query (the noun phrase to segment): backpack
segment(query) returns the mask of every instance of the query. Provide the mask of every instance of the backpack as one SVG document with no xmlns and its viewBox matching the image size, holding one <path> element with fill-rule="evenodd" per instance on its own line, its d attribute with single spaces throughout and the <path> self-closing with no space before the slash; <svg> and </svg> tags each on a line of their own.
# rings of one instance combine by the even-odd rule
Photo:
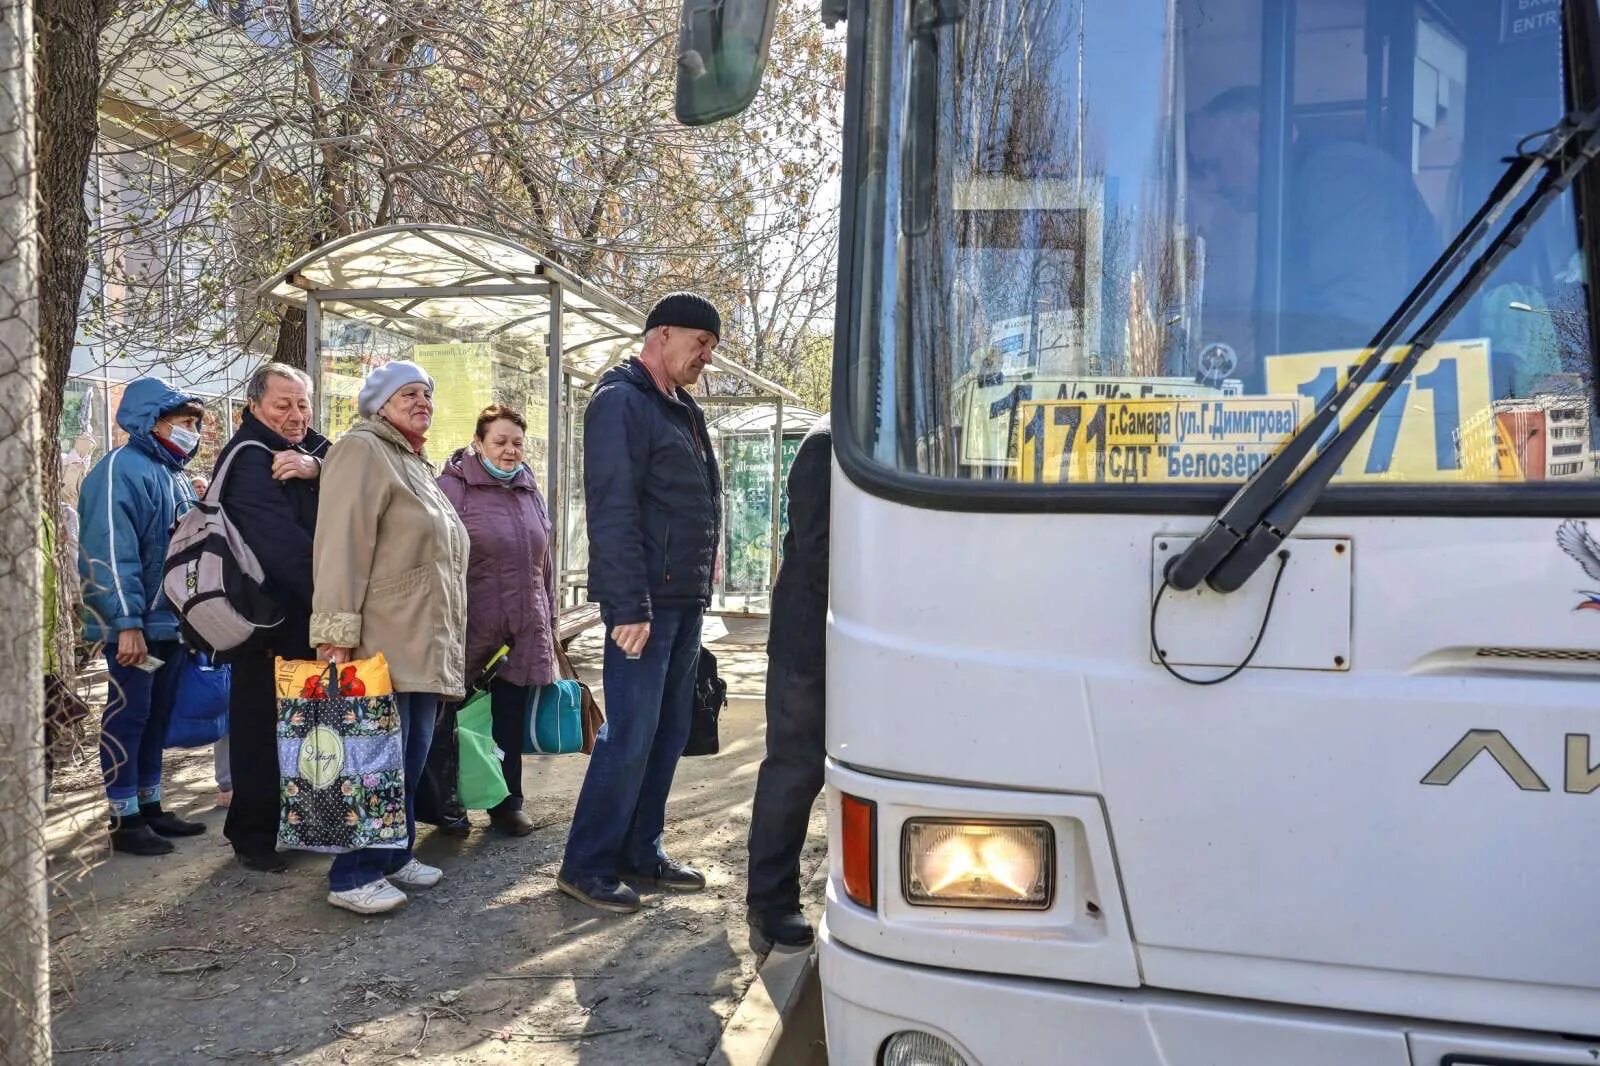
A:
<svg viewBox="0 0 1600 1066">
<path fill-rule="evenodd" d="M 233 460 L 244 447 L 255 447 L 271 452 L 264 443 L 244 440 L 230 453 L 208 487 L 205 497 L 178 519 L 170 539 L 163 572 L 162 589 L 191 636 L 195 637 L 209 650 L 220 653 L 235 650 L 260 631 L 277 627 L 284 619 L 283 609 L 263 590 L 265 575 L 255 554 L 244 541 L 221 507 L 222 490 Z"/>
</svg>

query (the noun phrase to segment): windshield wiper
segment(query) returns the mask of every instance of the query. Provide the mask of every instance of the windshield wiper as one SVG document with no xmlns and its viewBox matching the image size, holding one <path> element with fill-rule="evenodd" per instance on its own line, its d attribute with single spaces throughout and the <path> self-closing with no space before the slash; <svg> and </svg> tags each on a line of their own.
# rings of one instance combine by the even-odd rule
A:
<svg viewBox="0 0 1600 1066">
<path fill-rule="evenodd" d="M 1288 536 L 1307 513 L 1388 400 L 1454 318 L 1543 213 L 1567 189 L 1580 171 L 1600 152 L 1600 110 L 1566 115 L 1532 154 L 1519 151 L 1482 205 L 1383 325 L 1347 381 L 1280 450 L 1244 484 L 1202 534 L 1166 566 L 1165 579 L 1171 588 L 1185 592 L 1204 582 L 1215 591 L 1225 593 L 1239 589 Z M 1334 437 L 1298 478 L 1292 478 L 1316 443 L 1337 420 L 1418 316 L 1526 188 L 1542 174 L 1539 185 L 1472 264 L 1456 286 L 1411 339 L 1407 354 L 1393 364 L 1369 401 Z"/>
</svg>

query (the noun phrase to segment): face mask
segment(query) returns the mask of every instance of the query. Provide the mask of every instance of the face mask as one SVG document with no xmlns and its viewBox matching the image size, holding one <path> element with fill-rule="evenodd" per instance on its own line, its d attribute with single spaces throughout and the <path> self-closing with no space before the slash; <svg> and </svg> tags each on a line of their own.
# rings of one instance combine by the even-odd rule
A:
<svg viewBox="0 0 1600 1066">
<path fill-rule="evenodd" d="M 509 472 L 501 469 L 481 454 L 479 457 L 484 469 L 501 482 L 509 481 L 515 477 L 520 470 L 520 465 Z"/>
<path fill-rule="evenodd" d="M 175 446 L 185 453 L 190 453 L 197 447 L 201 439 L 199 433 L 178 425 L 170 425 L 169 429 L 168 438 Z"/>
</svg>

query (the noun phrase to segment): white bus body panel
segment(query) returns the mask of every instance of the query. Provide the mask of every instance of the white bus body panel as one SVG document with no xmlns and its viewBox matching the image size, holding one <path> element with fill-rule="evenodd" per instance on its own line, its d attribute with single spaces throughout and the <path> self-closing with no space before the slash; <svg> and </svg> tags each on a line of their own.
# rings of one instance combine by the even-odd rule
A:
<svg viewBox="0 0 1600 1066">
<path fill-rule="evenodd" d="M 971 1066 L 1438 1066 L 1449 1056 L 1485 1064 L 1536 1063 L 1557 1066 L 1591 1066 L 1600 1055 L 1600 1043 L 1290 1007 L 1151 990 L 1125 991 L 918 966 L 876 958 L 841 943 L 826 921 L 818 942 L 829 1062 L 851 1066 L 876 1063 L 884 1041 L 897 1032 L 915 1030 L 934 1033 L 952 1044 Z"/>
<path fill-rule="evenodd" d="M 827 731 L 832 784 L 891 805 L 904 800 L 889 777 L 936 783 L 915 802 L 957 814 L 962 804 L 1014 803 L 1020 814 L 1069 818 L 1064 800 L 1103 808 L 1103 824 L 1075 809 L 1091 846 L 1081 874 L 1092 879 L 1106 926 L 1102 952 L 1002 950 L 1003 964 L 971 934 L 959 955 L 939 948 L 938 924 L 891 902 L 870 916 L 832 899 L 828 923 L 842 943 L 880 957 L 1055 980 L 1122 983 L 1331 1008 L 1568 1033 L 1600 1033 L 1600 800 L 1574 749 L 1600 762 L 1600 613 L 1583 609 L 1586 575 L 1556 543 L 1556 519 L 1312 518 L 1300 535 L 1349 540 L 1350 604 L 1341 612 L 1310 596 L 1324 617 L 1281 601 L 1272 622 L 1294 648 L 1316 648 L 1316 625 L 1348 626 L 1349 662 L 1324 669 L 1254 669 L 1211 689 L 1180 684 L 1150 661 L 1151 562 L 1160 537 L 1196 534 L 1204 519 L 1139 516 L 968 514 L 917 509 L 868 496 L 835 470 Z M 1422 781 L 1469 734 L 1503 737 L 1444 785 Z M 880 816 L 879 898 L 900 900 L 897 824 Z M 1219 599 L 1213 626 L 1237 629 L 1240 658 L 1259 627 L 1261 598 L 1251 611 Z M 1198 623 L 1175 612 L 1161 639 L 1176 660 Z M 1540 649 L 1540 657 L 1479 649 Z"/>
</svg>

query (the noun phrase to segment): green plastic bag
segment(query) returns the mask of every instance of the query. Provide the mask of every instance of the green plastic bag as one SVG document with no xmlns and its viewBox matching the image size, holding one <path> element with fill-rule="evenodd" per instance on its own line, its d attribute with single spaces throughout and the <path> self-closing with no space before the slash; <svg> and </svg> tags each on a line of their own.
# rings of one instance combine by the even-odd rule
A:
<svg viewBox="0 0 1600 1066">
<path fill-rule="evenodd" d="M 488 693 L 480 693 L 468 701 L 456 714 L 456 727 L 459 752 L 458 789 L 460 805 L 469 810 L 489 810 L 505 800 L 510 794 L 504 779 L 501 754 L 492 737 L 490 697 Z"/>
</svg>

